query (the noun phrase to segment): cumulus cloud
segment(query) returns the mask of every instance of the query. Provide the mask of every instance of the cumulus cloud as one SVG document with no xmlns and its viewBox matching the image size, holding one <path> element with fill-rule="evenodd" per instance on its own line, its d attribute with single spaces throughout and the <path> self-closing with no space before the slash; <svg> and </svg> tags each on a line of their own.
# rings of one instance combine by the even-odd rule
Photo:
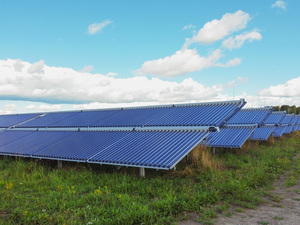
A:
<svg viewBox="0 0 300 225">
<path fill-rule="evenodd" d="M 162 77 L 173 77 L 191 72 L 197 71 L 214 66 L 217 61 L 221 58 L 222 54 L 221 50 L 218 49 L 212 52 L 208 57 L 204 57 L 199 55 L 196 49 L 183 49 L 178 51 L 173 55 L 158 59 L 144 62 L 141 68 L 135 71 L 136 76 L 137 75 L 149 74 L 156 75 Z"/>
<path fill-rule="evenodd" d="M 198 43 L 209 44 L 217 41 L 222 39 L 231 34 L 240 30 L 244 29 L 251 18 L 250 18 L 249 14 L 240 10 L 234 13 L 228 13 L 224 14 L 220 20 L 215 19 L 211 21 L 206 23 L 198 32 L 198 33 L 191 38 L 187 38 L 184 47 L 185 48 L 194 43 Z"/>
<path fill-rule="evenodd" d="M 198 53 L 196 49 L 190 49 L 189 46 L 194 43 L 198 43 L 209 44 L 222 39 L 233 33 L 241 30 L 245 28 L 250 20 L 249 14 L 240 10 L 234 13 L 225 13 L 220 20 L 216 19 L 206 23 L 192 38 L 187 38 L 181 50 L 175 52 L 175 54 L 161 58 L 144 62 L 142 66 L 134 72 L 137 75 L 146 75 L 144 74 L 155 75 L 161 77 L 174 77 L 201 70 L 205 68 L 216 67 L 234 67 L 238 65 L 242 62 L 242 58 L 237 58 L 229 59 L 225 64 L 220 62 L 219 59 L 224 56 L 224 51 L 227 49 L 239 48 L 247 41 L 260 40 L 262 37 L 260 33 L 256 30 L 231 37 L 224 41 L 223 42 L 223 48 L 214 50 L 212 53 L 207 56 L 203 56 Z M 191 28 L 192 24 L 184 27 L 183 30 Z"/>
<path fill-rule="evenodd" d="M 84 68 L 79 71 L 81 72 L 90 72 L 94 70 L 94 67 L 91 65 L 87 65 L 89 66 L 84 66 Z"/>
<path fill-rule="evenodd" d="M 0 94 L 0 98 L 8 100 L 13 100 L 36 101 L 47 103 L 61 104 L 63 103 L 74 104 L 98 102 L 103 103 L 114 103 L 153 102 L 159 103 L 170 102 L 201 101 L 212 98 L 224 89 L 222 85 L 205 86 L 197 82 L 190 78 L 185 79 L 181 82 L 172 82 L 166 81 L 156 78 L 149 79 L 143 76 L 139 76 L 123 79 L 99 74 L 81 73 L 69 68 L 43 66 L 44 76 L 37 76 L 27 71 L 35 64 L 23 62 L 24 67 L 22 71 L 15 71 L 14 65 L 17 60 L 0 60 Z"/>
<path fill-rule="evenodd" d="M 196 27 L 192 24 L 189 25 L 185 25 L 182 30 L 193 29 Z"/>
<path fill-rule="evenodd" d="M 3 106 L 4 107 L 0 109 L 0 114 L 11 114 L 15 113 L 15 112 L 17 109 L 17 105 L 15 104 L 7 104 Z"/>
<path fill-rule="evenodd" d="M 253 31 L 251 32 L 247 32 L 243 34 L 237 35 L 234 37 L 230 37 L 227 39 L 223 41 L 222 46 L 225 48 L 229 49 L 240 48 L 244 43 L 246 41 L 252 42 L 254 40 L 260 40 L 262 39 L 262 35 L 258 32 L 257 31 Z"/>
<path fill-rule="evenodd" d="M 215 66 L 220 67 L 225 67 L 223 68 L 230 67 L 234 67 L 240 64 L 242 60 L 243 59 L 237 58 L 232 59 L 228 60 L 225 64 L 219 63 L 215 64 Z"/>
<path fill-rule="evenodd" d="M 300 98 L 300 97 L 295 97 L 291 98 L 287 97 L 273 97 L 267 96 L 269 97 L 264 96 L 254 95 L 248 95 L 247 93 L 243 92 L 242 94 L 235 96 L 235 100 L 243 98 L 245 99 L 247 103 L 245 107 L 259 107 L 270 106 L 289 105 L 294 105 L 299 106 Z M 210 100 L 213 101 L 228 101 L 233 100 L 233 96 L 220 94 L 217 96 Z"/>
<path fill-rule="evenodd" d="M 296 78 L 295 78 L 288 81 L 284 84 L 274 85 L 276 86 L 271 86 L 268 88 L 264 89 L 261 91 L 259 93 L 260 96 L 264 96 L 281 97 L 300 97 L 300 77 Z"/>
<path fill-rule="evenodd" d="M 105 20 L 100 23 L 94 23 L 89 25 L 88 30 L 88 34 L 93 35 L 100 32 L 107 26 L 113 22 L 110 20 Z"/>
<path fill-rule="evenodd" d="M 22 71 L 22 70 L 24 66 L 21 60 L 19 59 L 17 59 L 13 66 L 14 66 L 15 71 L 19 71 L 18 72 Z"/>
<path fill-rule="evenodd" d="M 286 10 L 287 3 L 281 0 L 276 1 L 273 5 L 272 3 L 272 8 L 279 8 L 285 10 Z"/>
<path fill-rule="evenodd" d="M 114 72 L 110 72 L 105 75 L 107 76 L 115 76 L 119 74 Z"/>
<path fill-rule="evenodd" d="M 248 78 L 246 77 L 237 77 L 236 80 L 230 81 L 225 85 L 224 86 L 224 87 L 231 88 L 236 86 L 236 84 L 242 84 L 247 82 L 248 80 Z"/>
<path fill-rule="evenodd" d="M 31 64 L 27 71 L 28 73 L 33 74 L 40 74 L 44 73 L 44 69 L 43 71 L 44 65 L 45 65 L 43 60 L 41 60 L 35 63 Z M 19 62 L 20 64 L 20 61 Z"/>
</svg>

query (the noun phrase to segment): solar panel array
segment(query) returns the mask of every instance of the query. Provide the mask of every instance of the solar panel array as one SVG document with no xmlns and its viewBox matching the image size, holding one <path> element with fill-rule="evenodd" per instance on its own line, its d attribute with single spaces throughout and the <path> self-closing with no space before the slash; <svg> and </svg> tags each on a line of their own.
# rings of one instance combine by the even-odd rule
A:
<svg viewBox="0 0 300 225">
<path fill-rule="evenodd" d="M 259 127 L 263 125 L 265 120 L 272 113 L 273 109 L 272 107 L 266 107 L 264 108 L 250 108 L 242 109 L 238 112 L 222 126 L 219 133 L 212 133 L 207 136 L 207 141 L 202 142 L 206 145 L 210 147 L 235 148 L 241 148 L 244 143 L 249 139 L 255 138 L 254 140 L 266 138 L 266 134 L 258 131 L 254 134 L 255 130 Z M 264 132 L 266 129 L 263 129 Z"/>
<path fill-rule="evenodd" d="M 212 127 L 220 127 L 242 108 L 246 102 L 242 99 L 237 101 L 172 105 L 129 108 L 108 109 L 102 110 L 47 113 L 34 115 L 30 114 L 23 114 L 22 120 L 16 120 L 7 124 L 6 130 L 0 133 L 0 155 L 13 155 L 25 157 L 84 162 L 112 165 L 162 169 L 171 169 L 197 145 L 207 136 Z"/>
<path fill-rule="evenodd" d="M 272 107 L 245 109 L 241 108 L 247 103 L 242 99 L 237 101 L 185 104 L 107 109 L 99 110 L 86 110 L 63 112 L 5 115 L 0 116 L 0 154 L 7 155 L 64 161 L 71 161 L 134 167 L 162 169 L 171 169 L 197 145 L 202 144 L 216 148 L 241 148 L 246 140 L 267 140 L 270 135 L 278 137 L 300 129 L 300 115 L 286 114 L 286 112 L 274 112 Z M 209 132 L 216 130 L 220 132 Z"/>
</svg>

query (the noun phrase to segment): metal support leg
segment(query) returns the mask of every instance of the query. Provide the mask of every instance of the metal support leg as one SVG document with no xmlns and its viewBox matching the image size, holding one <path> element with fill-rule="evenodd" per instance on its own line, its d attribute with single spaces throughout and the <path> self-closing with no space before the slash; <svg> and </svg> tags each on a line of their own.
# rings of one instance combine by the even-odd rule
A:
<svg viewBox="0 0 300 225">
<path fill-rule="evenodd" d="M 7 159 L 8 158 L 5 154 L 4 157 L 4 159 Z"/>
<path fill-rule="evenodd" d="M 139 168 L 139 176 L 141 177 L 145 177 L 145 168 Z"/>
<path fill-rule="evenodd" d="M 58 161 L 58 165 L 57 165 L 59 169 L 62 169 L 62 161 Z"/>
<path fill-rule="evenodd" d="M 215 157 L 216 152 L 215 154 L 215 147 L 213 147 L 213 154 Z"/>
</svg>

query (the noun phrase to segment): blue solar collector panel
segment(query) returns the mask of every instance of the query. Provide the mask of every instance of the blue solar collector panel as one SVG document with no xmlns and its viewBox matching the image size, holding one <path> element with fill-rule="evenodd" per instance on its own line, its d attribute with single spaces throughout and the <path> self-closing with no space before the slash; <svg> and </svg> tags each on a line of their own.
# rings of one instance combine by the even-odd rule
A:
<svg viewBox="0 0 300 225">
<path fill-rule="evenodd" d="M 64 112 L 50 113 L 44 114 L 44 115 L 33 120 L 27 122 L 18 126 L 18 127 L 22 127 L 31 128 L 29 127 L 37 128 L 46 127 L 50 127 L 54 124 L 58 123 L 63 120 L 70 118 L 80 113 L 79 111 L 74 111 L 76 112 Z"/>
<path fill-rule="evenodd" d="M 289 125 L 291 122 L 294 116 L 294 114 L 286 114 L 286 115 L 281 122 L 281 124 L 284 124 Z"/>
<path fill-rule="evenodd" d="M 239 126 L 237 127 L 229 127 L 221 128 L 219 132 L 210 133 L 207 137 L 207 140 L 203 143 L 206 145 L 210 147 L 214 147 L 233 148 L 241 148 L 245 141 L 249 138 L 253 131 L 254 131 L 255 127 L 248 126 L 246 127 Z"/>
<path fill-rule="evenodd" d="M 273 110 L 274 109 L 270 107 L 267 107 L 263 108 L 254 108 L 242 109 L 233 116 L 227 123 L 227 125 L 242 125 L 249 124 L 262 125 L 266 119 L 271 113 Z"/>
<path fill-rule="evenodd" d="M 271 124 L 276 125 L 280 124 L 280 123 L 286 115 L 286 112 L 284 111 L 274 111 L 266 118 L 265 123 L 266 124 Z"/>
<path fill-rule="evenodd" d="M 19 140 L 26 136 L 31 134 L 34 131 L 29 131 L 19 132 L 11 131 L 7 130 L 7 131 L 0 132 L 0 147 L 4 146 L 17 140 Z"/>
<path fill-rule="evenodd" d="M 284 131 L 287 126 L 285 125 L 278 125 L 280 126 L 275 126 L 275 129 L 273 131 L 272 136 L 277 137 L 281 137 Z"/>
<path fill-rule="evenodd" d="M 290 125 L 286 126 L 283 132 L 283 134 L 287 134 L 291 133 L 293 129 L 293 125 Z"/>
<path fill-rule="evenodd" d="M 133 131 L 130 135 L 125 137 L 123 141 L 115 144 L 91 158 L 87 162 L 118 165 L 125 166 L 131 166 L 152 168 L 165 169 L 171 169 L 176 165 L 177 161 L 186 155 L 195 146 L 200 143 L 205 136 L 207 132 L 195 131 Z"/>
<path fill-rule="evenodd" d="M 275 128 L 275 126 L 262 126 L 260 127 L 255 129 L 251 136 L 250 137 L 251 140 L 259 140 L 266 141 L 272 133 Z"/>
<path fill-rule="evenodd" d="M 41 115 L 42 114 L 14 114 L 10 115 L 0 115 L 0 127 L 2 128 L 6 128 L 18 125 L 19 124 L 32 119 Z"/>
<path fill-rule="evenodd" d="M 19 138 L 12 142 L 6 145 L 0 147 L 0 152 L 12 155 L 25 156 L 29 157 L 36 152 L 41 150 L 42 149 L 58 143 L 63 140 L 70 135 L 71 135 L 77 132 L 59 131 L 6 131 L 10 136 L 15 137 L 21 137 L 23 138 Z"/>
<path fill-rule="evenodd" d="M 40 150 L 31 155 L 33 156 L 31 157 L 48 158 L 61 159 L 75 161 L 86 161 L 91 157 L 109 146 L 114 143 L 121 140 L 125 136 L 130 133 L 125 131 L 120 132 L 110 131 L 99 131 L 95 132 L 91 131 L 79 131 L 77 132 L 71 132 L 72 134 L 65 138 L 63 141 L 55 143 Z"/>
</svg>

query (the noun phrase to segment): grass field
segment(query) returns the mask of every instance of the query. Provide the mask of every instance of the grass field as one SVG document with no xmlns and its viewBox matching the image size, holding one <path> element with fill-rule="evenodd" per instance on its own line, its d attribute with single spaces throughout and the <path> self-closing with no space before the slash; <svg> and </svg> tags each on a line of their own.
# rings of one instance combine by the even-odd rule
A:
<svg viewBox="0 0 300 225">
<path fill-rule="evenodd" d="M 56 163 L 48 161 L 37 161 L 17 158 L 0 159 L 0 224 L 172 224 L 187 217 L 187 212 L 195 212 L 199 214 L 198 220 L 204 223 L 213 223 L 212 218 L 216 217 L 217 213 L 224 212 L 233 205 L 243 208 L 254 208 L 262 201 L 260 197 L 267 193 L 273 182 L 284 170 L 293 169 L 286 183 L 287 187 L 292 185 L 300 179 L 299 160 L 294 161 L 294 156 L 300 153 L 300 132 L 263 144 L 256 142 L 249 142 L 242 150 L 218 150 L 216 155 L 212 156 L 208 149 L 198 148 L 178 165 L 176 171 L 164 171 L 146 170 L 146 178 L 138 178 L 138 170 L 130 168 L 117 171 L 115 167 L 69 163 L 63 163 L 63 169 L 57 169 Z"/>
</svg>

